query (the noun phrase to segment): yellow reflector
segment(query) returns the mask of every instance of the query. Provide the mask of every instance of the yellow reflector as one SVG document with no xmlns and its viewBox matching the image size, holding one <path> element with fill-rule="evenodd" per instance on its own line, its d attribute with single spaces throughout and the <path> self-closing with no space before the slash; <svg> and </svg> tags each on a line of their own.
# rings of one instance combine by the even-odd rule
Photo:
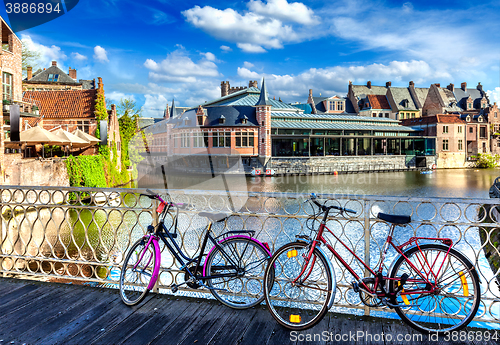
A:
<svg viewBox="0 0 500 345">
<path fill-rule="evenodd" d="M 295 315 L 291 314 L 290 317 L 290 322 L 295 323 L 300 323 L 301 321 L 301 316 L 299 315 Z"/>
<path fill-rule="evenodd" d="M 297 250 L 292 250 L 287 252 L 287 257 L 290 258 L 295 257 L 299 254 L 297 254 Z"/>
<path fill-rule="evenodd" d="M 464 293 L 464 296 L 468 297 L 469 295 L 468 284 L 465 276 L 462 270 L 461 272 L 460 270 L 459 275 L 461 280 Z"/>
<path fill-rule="evenodd" d="M 405 305 L 409 305 L 410 303 L 406 295 L 401 295 L 401 297 Z M 401 284 L 400 280 L 399 282 L 398 280 L 398 286 L 402 285 Z M 402 290 L 403 294 L 404 292 L 404 287 Z"/>
</svg>

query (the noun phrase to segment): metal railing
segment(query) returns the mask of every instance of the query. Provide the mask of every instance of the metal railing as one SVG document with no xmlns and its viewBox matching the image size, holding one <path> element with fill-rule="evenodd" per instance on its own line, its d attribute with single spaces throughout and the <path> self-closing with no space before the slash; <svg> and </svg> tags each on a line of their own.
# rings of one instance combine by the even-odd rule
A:
<svg viewBox="0 0 500 345">
<path fill-rule="evenodd" d="M 129 247 L 146 232 L 147 225 L 157 222 L 154 204 L 147 198 L 138 196 L 144 189 L 100 189 L 92 188 L 3 186 L 0 190 L 2 220 L 0 234 L 0 272 L 5 276 L 29 277 L 49 281 L 71 280 L 116 287 L 122 261 Z M 478 268 L 481 281 L 482 304 L 477 315 L 477 320 L 500 323 L 499 253 L 498 244 L 491 240 L 497 236 L 500 225 L 500 203 L 498 199 L 418 198 L 382 196 L 367 196 L 323 194 L 318 197 L 328 204 L 340 205 L 358 211 L 354 216 L 345 218 L 335 214 L 329 217 L 327 226 L 373 268 L 381 258 L 381 249 L 387 235 L 388 225 L 376 219 L 378 212 L 412 215 L 412 223 L 404 227 L 396 227 L 393 240 L 400 244 L 415 236 L 452 238 L 455 248 L 467 256 Z M 208 221 L 196 213 L 202 211 L 228 212 L 232 215 L 223 223 L 217 223 L 213 229 L 217 234 L 228 230 L 243 229 L 254 230 L 256 239 L 269 243 L 272 251 L 293 240 L 297 234 L 310 235 L 312 226 L 316 229 L 319 222 L 310 203 L 302 203 L 308 198 L 308 194 L 272 193 L 231 193 L 230 198 L 218 191 L 168 191 L 173 201 L 189 203 L 189 208 L 179 214 L 178 241 L 185 252 L 194 256 L 197 252 Z M 350 284 L 352 277 L 331 255 L 338 285 L 334 306 L 340 310 L 357 310 L 369 315 L 370 309 L 364 306 Z M 163 247 L 162 264 L 159 282 L 159 291 L 168 293 L 170 284 L 184 282 L 184 273 Z M 331 243 L 347 262 L 362 276 L 366 273 L 364 267 L 357 263 L 349 252 L 336 245 L 332 236 Z M 183 292 L 200 296 L 209 291 L 184 288 Z M 388 267 L 397 254 L 390 251 L 385 261 Z M 241 205 L 236 212 L 231 212 L 230 205 Z M 167 227 L 172 225 L 172 219 L 165 219 Z M 372 307 L 372 311 L 388 311 Z M 485 251 L 492 260 L 490 265 Z"/>
</svg>

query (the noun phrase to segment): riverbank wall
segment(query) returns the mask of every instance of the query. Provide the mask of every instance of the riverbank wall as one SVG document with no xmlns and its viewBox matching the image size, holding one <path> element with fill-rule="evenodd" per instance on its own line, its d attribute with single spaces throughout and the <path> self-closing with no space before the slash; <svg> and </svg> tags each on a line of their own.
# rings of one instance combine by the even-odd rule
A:
<svg viewBox="0 0 500 345">
<path fill-rule="evenodd" d="M 436 166 L 436 156 L 419 157 L 400 155 L 389 156 L 383 155 L 375 156 L 343 156 L 321 157 L 286 157 L 272 158 L 268 164 L 267 168 L 273 169 L 277 175 L 298 174 L 322 174 L 347 173 L 359 173 L 393 171 L 404 171 L 416 169 L 431 169 Z"/>
<path fill-rule="evenodd" d="M 44 159 L 34 158 L 23 158 L 21 154 L 6 154 L 4 157 L 4 165 L 2 169 L 1 184 L 6 185 L 42 186 L 70 186 L 66 164 L 64 160 L 59 158 Z"/>
</svg>

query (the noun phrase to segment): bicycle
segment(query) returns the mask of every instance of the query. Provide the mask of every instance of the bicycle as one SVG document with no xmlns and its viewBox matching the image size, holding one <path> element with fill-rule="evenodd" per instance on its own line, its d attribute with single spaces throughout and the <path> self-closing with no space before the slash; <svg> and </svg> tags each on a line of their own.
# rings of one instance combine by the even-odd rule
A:
<svg viewBox="0 0 500 345">
<path fill-rule="evenodd" d="M 316 216 L 324 215 L 314 238 L 304 235 L 298 235 L 296 242 L 288 243 L 277 250 L 269 261 L 264 278 L 264 294 L 268 308 L 275 320 L 285 327 L 294 330 L 302 330 L 312 327 L 322 319 L 333 303 L 336 290 L 335 274 L 330 261 L 321 247 L 323 243 L 355 279 L 352 283 L 352 290 L 359 294 L 362 303 L 369 307 L 384 306 L 395 310 L 403 321 L 418 331 L 426 333 L 440 333 L 457 331 L 469 324 L 474 317 L 479 307 L 481 294 L 478 274 L 474 266 L 463 254 L 452 248 L 453 240 L 444 238 L 411 237 L 408 241 L 398 246 L 391 240 L 396 225 L 403 226 L 411 222 L 411 216 L 393 215 L 378 213 L 378 218 L 390 224 L 389 232 L 383 248 L 378 269 L 371 269 L 362 259 L 325 225 L 331 210 L 337 210 L 342 215 L 346 213 L 356 213 L 356 211 L 337 206 L 326 206 L 319 203 L 314 192 L 308 200 L 320 208 Z M 369 277 L 361 278 L 323 236 L 325 230 L 346 248 L 370 273 Z M 383 275 L 384 260 L 390 245 L 399 253 L 388 271 L 388 275 Z M 423 241 L 432 241 L 435 243 L 420 243 Z"/>
<path fill-rule="evenodd" d="M 192 289 L 203 287 L 210 290 L 216 299 L 225 305 L 237 309 L 246 309 L 261 303 L 264 299 L 262 285 L 263 275 L 267 261 L 271 256 L 267 243 L 262 243 L 252 237 L 256 231 L 239 230 L 226 232 L 219 236 L 212 235 L 212 223 L 225 221 L 229 216 L 224 213 L 216 213 L 200 212 L 199 215 L 210 220 L 198 255 L 191 258 L 184 254 L 175 240 L 177 236 L 177 225 L 179 209 L 187 208 L 187 204 L 174 203 L 165 201 L 157 194 L 147 189 L 148 194 L 140 194 L 149 198 L 158 200 L 160 203 L 156 211 L 159 215 L 159 221 L 157 226 L 149 225 L 146 234 L 133 244 L 125 258 L 121 271 L 119 288 L 122 301 L 130 306 L 140 303 L 153 288 L 158 280 L 161 264 L 160 238 L 171 254 L 180 264 L 180 270 L 184 272 L 184 282 L 180 284 L 171 284 L 170 288 L 173 294 L 177 292 L 180 286 L 185 285 Z M 165 225 L 165 216 L 175 209 L 174 220 L 169 230 Z M 213 246 L 206 256 L 204 254 L 208 239 L 212 242 Z M 202 262 L 203 257 L 207 258 Z M 173 228 L 173 232 L 168 231 Z"/>
</svg>

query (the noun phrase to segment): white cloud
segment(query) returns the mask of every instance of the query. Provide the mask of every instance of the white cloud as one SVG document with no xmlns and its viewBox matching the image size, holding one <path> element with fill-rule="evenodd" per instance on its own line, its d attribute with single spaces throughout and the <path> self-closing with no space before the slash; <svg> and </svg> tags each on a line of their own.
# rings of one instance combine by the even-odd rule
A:
<svg viewBox="0 0 500 345">
<path fill-rule="evenodd" d="M 103 47 L 99 46 L 95 46 L 94 49 L 94 59 L 95 59 L 100 62 L 109 62 L 109 59 L 108 59 L 106 50 Z"/>
<path fill-rule="evenodd" d="M 495 89 L 486 91 L 490 102 L 492 105 L 495 101 L 497 104 L 498 105 L 500 105 L 500 87 L 496 87 Z"/>
<path fill-rule="evenodd" d="M 248 69 L 254 67 L 254 64 L 251 63 L 247 61 L 245 61 L 243 65 L 243 67 L 248 68 Z"/>
<path fill-rule="evenodd" d="M 147 59 L 144 65 L 149 71 L 149 78 L 156 82 L 187 82 L 191 83 L 196 82 L 198 77 L 218 77 L 219 73 L 216 64 L 205 57 L 195 63 L 182 49 L 179 49 L 167 55 L 165 59 L 159 63 L 151 59 Z M 213 54 L 210 53 L 214 57 Z"/>
<path fill-rule="evenodd" d="M 202 55 L 209 61 L 217 62 L 218 61 L 213 53 L 209 52 L 205 53 L 201 53 L 201 55 Z"/>
<path fill-rule="evenodd" d="M 40 58 L 36 60 L 39 67 L 47 67 L 51 65 L 51 61 L 56 61 L 60 62 L 67 59 L 66 55 L 59 46 L 53 45 L 49 47 L 34 41 L 29 35 L 21 34 L 21 38 L 24 45 L 30 50 L 40 53 Z M 63 65 L 59 63 L 60 67 Z"/>
<path fill-rule="evenodd" d="M 285 0 L 268 0 L 266 4 L 259 0 L 251 0 L 248 4 L 248 8 L 252 11 L 259 14 L 284 21 L 289 21 L 307 25 L 312 24 L 319 20 L 314 14 L 313 10 L 312 10 L 302 3 L 298 2 L 289 3 Z"/>
<path fill-rule="evenodd" d="M 142 117 L 154 117 L 156 118 L 163 117 L 163 114 L 168 102 L 166 98 L 162 95 L 153 95 L 145 94 L 145 102 L 142 108 Z"/>
<path fill-rule="evenodd" d="M 105 97 L 109 99 L 118 103 L 121 99 L 125 99 L 126 98 L 130 99 L 133 101 L 135 101 L 136 100 L 133 94 L 126 94 L 122 92 L 114 91 L 110 92 L 105 93 Z"/>
<path fill-rule="evenodd" d="M 249 68 L 243 67 L 238 67 L 237 71 L 238 75 L 239 76 L 245 79 L 249 79 L 251 80 L 258 79 L 262 76 L 259 73 L 255 72 L 249 70 Z"/>
<path fill-rule="evenodd" d="M 170 95 L 166 98 L 170 98 L 171 95 L 180 94 L 182 89 L 178 88 L 173 88 L 160 85 L 153 83 L 149 83 L 145 85 L 137 83 L 132 84 L 130 83 L 119 83 L 114 85 L 113 84 L 113 88 L 123 93 L 143 94 L 160 95 Z"/>
<path fill-rule="evenodd" d="M 224 45 L 223 45 L 222 46 L 221 44 L 220 49 L 226 52 L 229 52 L 233 50 L 228 46 Z"/>
<path fill-rule="evenodd" d="M 70 55 L 72 55 L 73 59 L 80 61 L 83 61 L 88 59 L 88 57 L 77 52 L 74 52 Z"/>
<path fill-rule="evenodd" d="M 301 28 L 295 28 L 291 25 L 284 25 L 282 21 L 276 18 L 268 17 L 252 12 L 247 12 L 242 15 L 233 9 L 229 8 L 221 10 L 208 6 L 202 7 L 196 6 L 188 10 L 182 12 L 188 22 L 218 39 L 236 43 L 239 48 L 247 52 L 265 52 L 265 49 L 278 49 L 283 48 L 283 44 L 288 43 L 300 42 L 314 36 L 318 36 L 318 33 L 313 30 Z"/>
</svg>

